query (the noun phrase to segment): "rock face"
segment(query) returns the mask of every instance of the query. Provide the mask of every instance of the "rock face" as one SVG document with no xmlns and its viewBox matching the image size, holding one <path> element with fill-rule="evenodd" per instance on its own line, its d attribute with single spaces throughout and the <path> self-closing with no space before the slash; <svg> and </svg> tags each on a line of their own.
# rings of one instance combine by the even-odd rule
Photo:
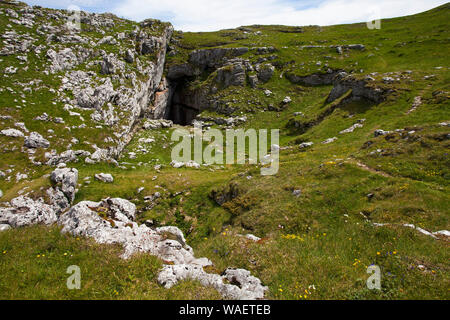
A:
<svg viewBox="0 0 450 320">
<path fill-rule="evenodd" d="M 225 65 L 217 70 L 216 82 L 220 84 L 224 88 L 231 86 L 244 86 L 246 81 L 246 74 L 244 65 L 243 60 L 239 59 L 234 59 L 228 61 Z"/>
<path fill-rule="evenodd" d="M 158 282 L 168 289 L 181 280 L 192 279 L 200 281 L 203 285 L 215 288 L 227 299 L 262 299 L 267 288 L 261 285 L 260 280 L 250 275 L 248 271 L 240 269 L 227 269 L 222 277 L 216 274 L 207 274 L 202 267 L 213 264 L 207 258 L 195 258 L 192 248 L 187 245 L 182 232 L 177 227 L 166 227 L 151 229 L 145 225 L 138 225 L 134 220 L 136 208 L 132 203 L 126 200 L 116 198 L 108 199 L 99 202 L 83 201 L 74 206 L 66 213 L 60 216 L 58 223 L 63 227 L 62 232 L 67 232 L 77 236 L 91 237 L 100 243 L 115 244 L 120 244 L 124 246 L 122 257 L 126 259 L 138 252 L 145 252 L 157 256 L 171 265 L 166 265 L 158 276 Z M 177 240 L 167 239 L 167 234 L 173 235 Z M 223 283 L 224 278 L 232 284 Z"/>
<path fill-rule="evenodd" d="M 173 87 L 166 78 L 163 78 L 155 93 L 153 98 L 152 107 L 150 111 L 151 117 L 154 119 L 167 119 L 169 115 L 174 88 Z"/>
<path fill-rule="evenodd" d="M 186 63 L 169 66 L 167 78 L 174 80 L 186 77 L 190 77 L 201 74 L 206 69 L 217 69 L 223 67 L 227 61 L 242 55 L 249 51 L 249 49 L 245 47 L 240 48 L 225 48 L 203 49 L 192 51 L 189 55 L 188 62 Z"/>
<path fill-rule="evenodd" d="M 268 82 L 272 77 L 275 70 L 275 68 L 273 65 L 269 64 L 265 64 L 257 66 L 257 76 L 259 81 L 263 83 Z"/>
<path fill-rule="evenodd" d="M 380 103 L 385 99 L 386 95 L 390 93 L 390 90 L 382 87 L 375 87 L 369 84 L 369 81 L 365 79 L 359 80 L 350 75 L 348 75 L 344 72 L 340 72 L 333 80 L 334 86 L 327 99 L 327 103 L 332 102 L 339 98 L 350 90 L 351 90 L 351 99 L 358 99 L 363 98 L 371 101 L 375 103 Z"/>
<path fill-rule="evenodd" d="M 189 56 L 189 62 L 194 65 L 202 69 L 209 68 L 215 68 L 219 67 L 223 64 L 224 60 L 237 57 L 246 53 L 250 50 L 244 46 L 240 48 L 226 48 L 204 49 L 196 50 L 192 52 Z"/>
</svg>

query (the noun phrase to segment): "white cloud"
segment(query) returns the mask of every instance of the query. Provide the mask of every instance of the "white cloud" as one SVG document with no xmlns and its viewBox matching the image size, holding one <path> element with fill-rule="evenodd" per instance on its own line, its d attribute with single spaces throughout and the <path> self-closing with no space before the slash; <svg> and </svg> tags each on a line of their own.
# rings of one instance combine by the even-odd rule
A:
<svg viewBox="0 0 450 320">
<path fill-rule="evenodd" d="M 378 11 L 382 18 L 387 18 L 412 14 L 424 11 L 445 3 L 445 0 L 334 0 L 315 1 L 316 5 L 310 1 L 254 0 L 168 0 L 164 1 L 158 0 L 124 0 L 114 8 L 109 8 L 116 14 L 138 21 L 148 18 L 160 18 L 164 20 L 170 20 L 176 28 L 186 31 L 210 31 L 228 28 L 233 28 L 244 25 L 259 24 L 308 25 L 313 24 L 326 25 L 355 22 L 364 22 L 372 19 Z M 305 3 L 310 7 L 305 9 Z"/>
<path fill-rule="evenodd" d="M 76 5 L 84 9 L 107 12 L 112 12 L 123 17 L 138 21 L 148 18 L 156 18 L 166 21 L 171 21 L 175 28 L 185 31 L 211 31 L 255 24 L 308 25 L 328 25 L 373 20 L 378 13 L 383 18 L 388 18 L 408 15 L 425 11 L 447 2 L 447 0 L 24 0 L 30 4 L 39 4 L 43 6 L 59 8 L 66 8 L 70 5 Z"/>
</svg>

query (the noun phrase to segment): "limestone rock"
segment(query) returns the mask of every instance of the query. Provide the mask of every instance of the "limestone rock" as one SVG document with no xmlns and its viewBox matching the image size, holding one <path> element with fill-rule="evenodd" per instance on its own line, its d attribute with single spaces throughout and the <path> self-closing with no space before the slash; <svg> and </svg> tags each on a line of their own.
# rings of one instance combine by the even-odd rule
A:
<svg viewBox="0 0 450 320">
<path fill-rule="evenodd" d="M 0 134 L 10 137 L 24 137 L 24 133 L 19 130 L 15 129 L 5 129 L 0 131 Z"/>
<path fill-rule="evenodd" d="M 41 223 L 48 225 L 55 223 L 57 221 L 57 217 L 52 206 L 44 203 L 43 199 L 34 200 L 28 197 L 20 196 L 10 201 L 10 207 L 4 208 L 0 208 L 0 223 L 2 224 L 6 223 L 15 228 Z"/>
<path fill-rule="evenodd" d="M 383 136 L 388 134 L 392 132 L 390 131 L 385 131 L 381 129 L 377 129 L 376 131 L 375 129 L 374 136 L 374 137 Z"/>
<path fill-rule="evenodd" d="M 57 169 L 52 172 L 50 178 L 53 183 L 59 186 L 59 187 L 64 194 L 66 196 L 70 203 L 74 201 L 75 197 L 76 188 L 78 179 L 78 170 L 74 168 L 64 168 L 60 169 Z"/>
<path fill-rule="evenodd" d="M 134 52 L 130 49 L 129 48 L 126 52 L 125 57 L 125 61 L 129 63 L 133 63 L 135 58 Z"/>
<path fill-rule="evenodd" d="M 113 74 L 119 71 L 123 73 L 125 69 L 125 67 L 124 62 L 118 59 L 117 58 L 113 53 L 110 54 L 105 56 L 102 62 L 101 63 L 101 73 L 104 74 Z"/>
<path fill-rule="evenodd" d="M 271 64 L 265 64 L 257 67 L 257 75 L 260 82 L 264 83 L 269 81 L 272 77 L 274 73 L 275 69 L 275 67 Z"/>
<path fill-rule="evenodd" d="M 112 183 L 114 180 L 112 175 L 111 174 L 99 173 L 94 175 L 95 179 L 100 181 L 108 183 Z"/>
<path fill-rule="evenodd" d="M 322 144 L 328 144 L 333 142 L 337 140 L 339 138 L 335 137 L 331 137 L 333 138 L 329 138 L 322 142 Z"/>
<path fill-rule="evenodd" d="M 231 86 L 244 86 L 246 79 L 245 67 L 243 61 L 239 59 L 235 59 L 228 62 L 221 68 L 217 69 L 217 75 L 215 80 L 224 88 Z"/>
<path fill-rule="evenodd" d="M 50 145 L 49 141 L 42 137 L 39 133 L 35 132 L 31 132 L 31 134 L 27 137 L 25 138 L 24 145 L 29 148 L 40 148 L 40 147 L 44 148 L 48 148 Z"/>
<path fill-rule="evenodd" d="M 148 120 L 144 123 L 143 128 L 147 130 L 149 129 L 153 129 L 168 128 L 172 127 L 173 123 L 171 120 L 159 119 L 155 120 Z"/>
<path fill-rule="evenodd" d="M 206 273 L 201 267 L 193 265 L 166 265 L 158 276 L 158 282 L 166 288 L 170 288 L 179 281 L 189 279 L 198 280 L 202 285 L 215 288 L 225 299 L 242 300 L 250 300 L 263 299 L 265 291 L 269 289 L 262 285 L 259 279 L 252 276 L 249 271 L 242 269 L 226 269 L 223 275 L 213 274 Z M 230 284 L 225 284 L 224 282 L 225 278 Z"/>
<path fill-rule="evenodd" d="M 305 143 L 301 143 L 299 146 L 300 149 L 303 149 L 309 147 L 313 145 L 313 142 L 303 142 Z"/>
</svg>

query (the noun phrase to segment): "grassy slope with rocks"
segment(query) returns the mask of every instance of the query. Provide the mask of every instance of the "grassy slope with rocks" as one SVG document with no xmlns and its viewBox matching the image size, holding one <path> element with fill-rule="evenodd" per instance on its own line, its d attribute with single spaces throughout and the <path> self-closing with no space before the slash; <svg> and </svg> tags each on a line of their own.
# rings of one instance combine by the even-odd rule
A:
<svg viewBox="0 0 450 320">
<path fill-rule="evenodd" d="M 228 266 L 241 267 L 250 271 L 269 287 L 266 298 L 274 299 L 448 299 L 449 273 L 448 237 L 440 236 L 436 239 L 401 225 L 407 223 L 432 231 L 449 229 L 449 193 L 448 126 L 439 124 L 450 120 L 448 59 L 449 45 L 448 21 L 450 8 L 448 4 L 424 13 L 382 21 L 381 30 L 368 30 L 364 24 L 319 27 L 251 26 L 208 33 L 174 33 L 165 68 L 186 62 L 191 50 L 221 47 L 275 47 L 275 52 L 259 55 L 252 50 L 240 57 L 256 64 L 262 58 L 276 67 L 271 80 L 252 89 L 249 84 L 220 89 L 215 98 L 228 102 L 234 111 L 231 116 L 247 115 L 248 121 L 238 127 L 280 129 L 281 156 L 279 174 L 272 176 L 260 176 L 258 167 L 247 165 L 174 169 L 170 165 L 171 129 L 141 130 L 137 132 L 119 160 L 121 167 L 106 163 L 88 164 L 80 162 L 69 164 L 79 170 L 79 190 L 74 201 L 99 200 L 109 196 L 128 199 L 137 205 L 139 222 L 151 219 L 156 226 L 177 225 L 184 233 L 197 255 L 211 258 L 216 272 L 221 272 Z M 0 297 L 5 298 L 185 298 L 199 299 L 220 298 L 217 293 L 194 282 L 185 282 L 167 290 L 157 286 L 155 277 L 162 262 L 144 255 L 135 257 L 125 262 L 118 258 L 119 248 L 96 245 L 89 240 L 60 235 L 56 227 L 38 226 L 0 232 Z M 375 103 L 363 99 L 339 104 L 335 109 L 326 101 L 333 85 L 308 86 L 292 83 L 286 75 L 304 76 L 316 73 L 326 73 L 328 69 L 343 70 L 357 78 L 372 77 L 371 85 L 393 90 L 383 102 Z M 21 151 L 22 141 L 0 136 L 3 147 L 0 170 L 13 169 L 14 179 L 0 178 L 0 188 L 5 194 L 1 200 L 6 202 L 23 192 L 36 192 L 50 184 L 44 175 L 53 169 L 46 166 L 33 166 Z M 2 120 L 2 128 L 14 128 L 14 122 L 22 121 L 30 131 L 47 131 L 46 124 L 34 123 L 31 119 L 51 109 L 67 123 L 71 117 L 62 110 L 63 105 L 52 106 L 50 93 L 30 95 L 30 107 L 15 108 L 17 96 L 8 93 L 7 86 L 18 92 L 15 75 L 2 78 L 1 107 L 2 115 L 12 115 L 14 120 Z M 66 267 L 72 264 L 81 265 L 83 272 L 83 290 L 74 292 L 65 289 Z M 382 268 L 382 291 L 371 291 L 366 288 L 366 268 L 373 263 Z M 219 206 L 211 196 L 213 190 L 226 193 L 232 184 L 237 196 Z M 213 78 L 207 73 L 188 79 L 194 87 L 209 87 Z M 0 71 L 11 65 L 17 65 L 22 78 L 26 75 L 15 56 L 1 57 Z M 364 44 L 365 50 L 346 50 L 341 54 L 329 45 Z M 114 183 L 106 184 L 92 179 L 97 172 L 108 172 L 114 176 Z M 33 73 L 29 79 L 39 78 L 50 88 L 59 86 L 53 78 Z M 15 172 L 23 172 L 24 168 L 31 170 L 28 181 L 15 182 Z M 293 100 L 286 107 L 270 111 L 269 104 L 278 105 L 287 95 Z M 154 138 L 155 142 L 148 144 L 146 152 L 139 151 L 141 138 Z M 362 127 L 348 133 L 339 133 L 355 124 L 360 119 L 365 119 Z M 318 119 L 311 127 L 301 130 L 293 124 Z M 263 239 L 255 243 L 237 235 L 251 233 Z M 106 133 L 105 129 L 85 134 L 93 140 Z M 216 110 L 205 110 L 201 115 L 227 117 Z M 151 202 L 144 198 L 159 191 L 161 198 Z M 420 96 L 421 104 L 411 112 L 414 98 Z M 298 144 L 313 141 L 311 148 L 299 149 Z M 392 132 L 374 138 L 376 129 Z M 29 61 L 38 65 L 44 62 L 30 55 Z M 331 144 L 320 143 L 331 137 L 339 138 Z M 293 196 L 293 190 L 301 189 L 300 197 Z M 123 21 L 130 29 L 134 29 L 134 23 Z M 382 228 L 372 223 L 390 223 Z M 160 171 L 153 168 L 155 164 L 162 164 Z M 8 28 L 2 18 L 1 29 Z M 274 93 L 268 96 L 263 91 L 267 89 Z M 16 32 L 25 27 L 14 25 Z M 3 14 L 7 5 L 2 3 Z"/>
</svg>

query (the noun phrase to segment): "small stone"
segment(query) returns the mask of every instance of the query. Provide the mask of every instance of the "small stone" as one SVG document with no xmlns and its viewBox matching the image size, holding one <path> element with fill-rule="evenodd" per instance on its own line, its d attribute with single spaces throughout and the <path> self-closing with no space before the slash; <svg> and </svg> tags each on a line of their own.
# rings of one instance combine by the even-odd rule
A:
<svg viewBox="0 0 450 320">
<path fill-rule="evenodd" d="M 112 183 L 114 180 L 112 175 L 111 174 L 99 173 L 94 175 L 95 179 L 106 183 Z"/>
<path fill-rule="evenodd" d="M 333 137 L 333 138 L 326 139 L 326 140 L 321 143 L 323 144 L 328 144 L 333 142 L 337 140 L 338 139 L 337 137 Z"/>
<path fill-rule="evenodd" d="M 5 231 L 11 229 L 11 226 L 8 224 L 0 224 L 0 232 Z"/>
<path fill-rule="evenodd" d="M 291 102 L 292 101 L 290 97 L 288 96 L 286 96 L 282 102 L 283 104 L 287 104 Z"/>
<path fill-rule="evenodd" d="M 311 146 L 315 143 L 311 142 L 303 142 L 305 143 L 301 143 L 299 146 L 300 149 L 306 148 Z"/>
</svg>

